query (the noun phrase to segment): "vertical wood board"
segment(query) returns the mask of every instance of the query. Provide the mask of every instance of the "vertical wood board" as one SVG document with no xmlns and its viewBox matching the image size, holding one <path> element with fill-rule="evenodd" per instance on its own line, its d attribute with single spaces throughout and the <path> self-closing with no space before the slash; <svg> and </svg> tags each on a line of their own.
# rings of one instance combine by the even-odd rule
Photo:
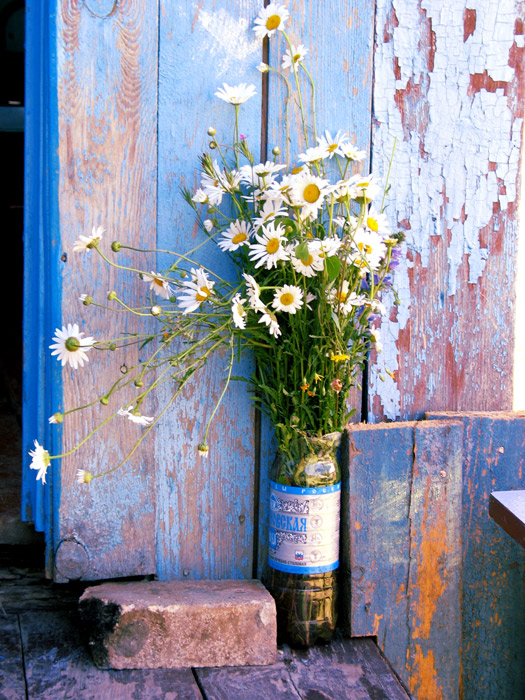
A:
<svg viewBox="0 0 525 700">
<path fill-rule="evenodd" d="M 90 235 L 92 227 L 102 225 L 106 229 L 101 246 L 105 253 L 122 265 L 143 268 L 144 261 L 129 253 L 112 254 L 110 247 L 112 239 L 147 249 L 155 243 L 156 227 L 157 2 L 126 0 L 103 12 L 93 11 L 94 4 L 63 0 L 58 4 L 57 41 L 59 156 L 59 193 L 61 244 L 53 252 L 62 259 L 63 324 L 78 322 L 81 331 L 98 339 L 118 338 L 122 332 L 145 331 L 129 314 L 83 306 L 78 297 L 83 293 L 92 295 L 95 301 L 105 306 L 107 292 L 114 289 L 119 297 L 134 307 L 134 299 L 147 299 L 147 287 L 136 274 L 115 272 L 93 252 L 73 253 L 73 243 L 81 235 Z M 59 498 L 54 515 L 54 541 L 57 579 L 80 578 L 90 579 L 151 573 L 155 571 L 155 470 L 150 449 L 139 450 L 123 468 L 112 475 L 81 486 L 76 481 L 76 469 L 83 468 L 96 475 L 120 462 L 140 436 L 142 428 L 119 416 L 85 446 L 53 469 L 53 488 Z M 63 369 L 64 406 L 54 406 L 53 411 L 67 409 L 100 398 L 127 367 L 130 371 L 143 356 L 134 348 L 113 353 L 90 351 L 88 364 L 79 370 Z M 106 408 L 97 403 L 91 411 L 67 415 L 63 424 L 63 450 L 70 449 L 104 418 L 127 404 L 139 391 L 131 386 L 114 396 Z M 144 414 L 156 412 L 149 400 L 141 407 Z"/>
<path fill-rule="evenodd" d="M 208 436 L 209 457 L 206 461 L 198 455 L 197 448 L 203 439 L 206 424 L 222 391 L 230 353 L 221 351 L 208 360 L 205 369 L 194 378 L 160 425 L 155 437 L 155 459 L 158 471 L 157 572 L 161 578 L 251 578 L 253 560 L 255 467 L 254 412 L 244 382 L 233 382 L 224 398 Z M 242 82 L 256 84 L 258 94 L 240 107 L 240 133 L 245 135 L 253 152 L 258 154 L 261 128 L 261 75 L 255 68 L 262 58 L 261 47 L 251 28 L 260 5 L 254 0 L 238 0 L 233 3 L 204 1 L 200 3 L 186 2 L 176 5 L 163 0 L 160 10 L 159 95 L 158 247 L 184 253 L 206 237 L 197 227 L 193 211 L 182 198 L 179 189 L 183 185 L 193 192 L 201 185 L 196 173 L 199 166 L 199 156 L 208 149 L 207 127 L 214 126 L 220 143 L 232 143 L 235 108 L 215 97 L 214 93 L 225 82 L 232 86 Z M 214 242 L 209 242 L 198 251 L 195 260 L 228 279 L 234 281 L 234 272 L 226 254 L 219 250 Z M 251 363 L 244 360 L 232 370 L 235 376 L 249 376 Z M 167 256 L 158 260 L 159 268 L 171 264 Z M 169 397 L 169 388 L 160 400 L 165 403 Z M 220 162 L 220 157 L 211 150 L 212 157 Z"/>
<path fill-rule="evenodd" d="M 461 420 L 464 425 L 463 515 L 462 620 L 463 649 L 462 654 L 462 700 L 491 700 L 496 697 L 506 700 L 512 700 L 522 696 L 525 685 L 525 562 L 522 548 L 489 517 L 489 500 L 491 491 L 523 488 L 525 484 L 525 412 L 459 413 L 447 412 L 426 414 L 428 419 Z"/>
<path fill-rule="evenodd" d="M 393 226 L 406 231 L 406 258 L 394 275 L 401 302 L 397 307 L 389 299 L 390 315 L 381 325 L 384 350 L 371 374 L 370 420 L 421 418 L 425 410 L 508 410 L 512 404 L 514 301 L 519 171 L 524 103 L 524 3 L 520 0 L 487 0 L 479 4 L 456 0 L 444 4 L 439 0 L 377 0 L 374 99 L 373 171 L 380 176 L 387 172 L 395 137 L 397 141 L 387 211 Z"/>
<path fill-rule="evenodd" d="M 346 623 L 352 636 L 373 635 L 396 672 L 416 698 L 434 698 L 444 700 L 457 696 L 460 676 L 459 655 L 461 643 L 460 610 L 461 539 L 460 535 L 461 489 L 462 424 L 457 420 L 438 430 L 430 424 L 407 423 L 349 426 L 348 487 L 343 502 L 343 555 L 344 599 L 346 603 Z"/>
</svg>

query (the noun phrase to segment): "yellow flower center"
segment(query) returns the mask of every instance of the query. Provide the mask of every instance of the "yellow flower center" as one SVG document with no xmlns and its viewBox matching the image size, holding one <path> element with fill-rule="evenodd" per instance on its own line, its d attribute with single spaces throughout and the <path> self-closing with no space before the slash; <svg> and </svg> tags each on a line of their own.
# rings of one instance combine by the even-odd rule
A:
<svg viewBox="0 0 525 700">
<path fill-rule="evenodd" d="M 357 246 L 361 252 L 367 254 L 371 254 L 372 252 L 372 247 L 361 242 L 357 244 Z"/>
<path fill-rule="evenodd" d="M 155 284 L 160 287 L 164 287 L 164 283 L 162 279 L 158 278 L 154 278 L 153 280 L 154 284 Z"/>
<path fill-rule="evenodd" d="M 277 238 L 273 238 L 268 241 L 268 242 L 266 246 L 266 251 L 267 249 L 268 254 L 275 254 L 279 248 L 280 244 L 280 240 Z"/>
<path fill-rule="evenodd" d="M 311 183 L 304 188 L 303 195 L 304 200 L 309 203 L 313 203 L 317 201 L 320 195 L 320 191 L 319 187 L 315 184 Z"/>
<path fill-rule="evenodd" d="M 366 221 L 368 228 L 375 232 L 377 232 L 379 227 L 377 220 L 371 217 L 368 217 Z"/>
<path fill-rule="evenodd" d="M 232 238 L 232 243 L 235 244 L 240 243 L 246 240 L 247 239 L 247 235 L 241 232 L 237 234 Z"/>
<path fill-rule="evenodd" d="M 310 253 L 308 259 L 306 262 L 302 261 L 304 266 L 310 266 L 313 262 L 314 259 L 312 255 Z"/>
<path fill-rule="evenodd" d="M 303 171 L 303 167 L 301 166 L 299 166 L 291 170 L 291 174 L 294 175 L 299 173 Z"/>
<path fill-rule="evenodd" d="M 266 28 L 270 31 L 272 31 L 278 28 L 281 22 L 281 18 L 280 16 L 276 14 L 269 17 L 266 22 Z"/>
<path fill-rule="evenodd" d="M 65 342 L 65 349 L 70 352 L 72 352 L 77 351 L 80 347 L 80 343 L 77 337 L 71 336 L 73 337 L 68 337 Z"/>
<path fill-rule="evenodd" d="M 301 57 L 301 54 L 299 53 L 297 53 L 293 55 L 293 59 L 294 63 L 298 61 Z"/>
<path fill-rule="evenodd" d="M 340 303 L 344 303 L 348 295 L 348 293 L 341 290 L 342 291 L 338 292 L 336 291 L 334 296 Z"/>
<path fill-rule="evenodd" d="M 211 294 L 211 290 L 205 286 L 200 288 L 196 295 L 196 300 L 200 302 L 205 301 Z"/>
<path fill-rule="evenodd" d="M 294 300 L 294 296 L 290 293 L 285 293 L 280 296 L 280 301 L 283 306 L 288 306 L 292 304 Z"/>
<path fill-rule="evenodd" d="M 336 144 L 331 144 L 329 145 L 327 150 L 331 153 L 335 151 L 337 148 L 337 144 L 335 143 Z"/>
</svg>

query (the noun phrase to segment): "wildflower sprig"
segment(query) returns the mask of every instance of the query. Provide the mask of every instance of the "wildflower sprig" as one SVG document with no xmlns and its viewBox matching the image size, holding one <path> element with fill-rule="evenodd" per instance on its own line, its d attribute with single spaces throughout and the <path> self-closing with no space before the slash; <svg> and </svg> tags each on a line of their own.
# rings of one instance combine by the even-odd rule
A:
<svg viewBox="0 0 525 700">
<path fill-rule="evenodd" d="M 399 258 L 402 235 L 391 231 L 384 210 L 386 187 L 381 187 L 373 175 L 357 171 L 365 157 L 344 130 L 317 132 L 315 113 L 315 84 L 305 64 L 307 51 L 303 45 L 293 45 L 285 29 L 290 15 L 284 6 L 271 2 L 256 19 L 254 28 L 257 38 L 284 42 L 285 51 L 279 70 L 260 63 L 259 70 L 285 82 L 285 117 L 291 100 L 295 100 L 301 117 L 299 140 L 304 149 L 292 160 L 289 156 L 289 125 L 286 117 L 286 159 L 281 163 L 279 147 L 272 149 L 272 159 L 259 163 L 241 132 L 243 104 L 256 94 L 255 85 L 224 83 L 215 96 L 234 107 L 234 124 L 231 142 L 221 137 L 213 126 L 208 129 L 209 149 L 198 161 L 199 185 L 195 191 L 182 189 L 182 197 L 192 208 L 204 236 L 190 251 L 140 250 L 116 240 L 106 248 L 102 226 L 94 226 L 90 236 L 80 236 L 73 249 L 80 253 L 97 254 L 110 266 L 139 277 L 143 291 L 137 305 L 111 290 L 104 305 L 86 293 L 81 298 L 83 306 L 106 306 L 120 313 L 130 313 L 147 324 L 144 332 L 97 341 L 72 323 L 57 331 L 52 349 L 62 363 L 77 370 L 95 356 L 91 349 L 124 352 L 132 345 L 138 345 L 143 358 L 129 367 L 123 362 L 120 375 L 94 401 L 53 414 L 50 423 L 63 423 L 71 413 L 101 403 L 109 414 L 66 454 L 51 455 L 35 441 L 31 466 L 43 482 L 50 461 L 73 453 L 111 420 L 131 420 L 143 432 L 129 453 L 115 466 L 96 475 L 79 468 L 76 479 L 84 485 L 123 466 L 194 375 L 205 368 L 208 358 L 222 349 L 226 364 L 224 385 L 196 449 L 203 458 L 214 452 L 207 441 L 211 423 L 232 380 L 235 361 L 247 352 L 255 358 L 255 369 L 248 379 L 253 400 L 271 419 L 281 451 L 286 452 L 297 436 L 319 436 L 342 429 L 355 409 L 348 405 L 349 390 L 359 382 L 371 348 L 381 351 L 379 321 L 386 312 L 379 296 L 392 288 L 392 275 Z M 204 245 L 233 260 L 235 275 L 227 279 L 199 262 L 199 254 Z M 142 415 L 151 395 L 162 386 L 170 386 L 169 398 L 155 416 Z M 126 249 L 149 259 L 143 270 L 120 263 L 120 256 Z M 158 270 L 148 261 L 159 252 L 172 260 L 166 269 Z"/>
</svg>

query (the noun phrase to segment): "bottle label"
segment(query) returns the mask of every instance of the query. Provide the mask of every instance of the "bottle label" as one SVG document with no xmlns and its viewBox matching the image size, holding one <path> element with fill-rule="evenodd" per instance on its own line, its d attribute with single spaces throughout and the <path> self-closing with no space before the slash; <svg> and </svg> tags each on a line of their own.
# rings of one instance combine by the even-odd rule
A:
<svg viewBox="0 0 525 700">
<path fill-rule="evenodd" d="M 283 572 L 298 574 L 310 574 L 327 572 L 336 569 L 339 564 L 339 536 L 341 483 L 315 488 L 306 488 L 283 485 L 270 481 L 269 566 Z"/>
</svg>

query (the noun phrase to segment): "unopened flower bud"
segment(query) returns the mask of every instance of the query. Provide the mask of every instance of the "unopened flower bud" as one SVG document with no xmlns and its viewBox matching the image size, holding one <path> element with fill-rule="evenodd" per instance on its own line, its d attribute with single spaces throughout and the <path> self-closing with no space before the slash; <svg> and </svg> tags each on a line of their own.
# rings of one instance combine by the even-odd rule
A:
<svg viewBox="0 0 525 700">
<path fill-rule="evenodd" d="M 80 301 L 84 304 L 82 305 L 89 306 L 92 302 L 92 297 L 86 294 L 82 294 L 80 297 Z"/>
<path fill-rule="evenodd" d="M 207 458 L 209 454 L 209 448 L 207 444 L 206 443 L 202 443 L 198 445 L 198 451 L 200 456 L 204 458 Z"/>
<path fill-rule="evenodd" d="M 49 419 L 49 423 L 52 424 L 58 424 L 63 422 L 64 416 L 59 412 L 55 412 Z"/>
<path fill-rule="evenodd" d="M 140 388 L 141 387 L 145 384 L 144 383 L 140 378 L 139 380 L 138 378 L 134 380 L 134 384 L 135 386 Z"/>
<path fill-rule="evenodd" d="M 211 141 L 209 144 L 209 148 L 213 150 L 213 148 L 214 150 L 217 146 L 215 141 Z"/>
<path fill-rule="evenodd" d="M 207 134 L 210 136 L 215 136 L 216 132 L 216 130 L 215 128 L 210 126 L 207 131 Z"/>
<path fill-rule="evenodd" d="M 268 72 L 269 70 L 269 66 L 268 64 L 264 62 L 260 62 L 257 66 L 257 69 L 263 74 Z"/>
<path fill-rule="evenodd" d="M 120 251 L 121 247 L 121 244 L 117 241 L 113 241 L 111 245 L 111 248 L 113 252 L 117 252 Z"/>
<path fill-rule="evenodd" d="M 117 299 L 115 291 L 109 291 L 107 295 L 107 300 L 109 301 Z"/>
<path fill-rule="evenodd" d="M 272 154 L 275 156 L 279 156 L 281 152 L 279 146 L 278 148 L 277 146 L 272 149 Z"/>
<path fill-rule="evenodd" d="M 108 405 L 109 401 L 108 397 L 106 396 L 102 396 L 100 400 L 100 403 L 105 406 L 106 405 Z"/>
<path fill-rule="evenodd" d="M 157 316 L 161 314 L 162 313 L 162 309 L 160 306 L 156 305 L 155 305 L 151 307 L 150 312 L 152 315 Z"/>
<path fill-rule="evenodd" d="M 337 393 L 340 393 L 343 387 L 343 383 L 342 382 L 339 378 L 336 378 L 332 380 L 331 385 L 332 389 Z"/>
<path fill-rule="evenodd" d="M 109 346 L 109 350 L 111 351 L 115 351 L 116 349 L 116 344 L 114 343 L 110 343 Z"/>
</svg>

